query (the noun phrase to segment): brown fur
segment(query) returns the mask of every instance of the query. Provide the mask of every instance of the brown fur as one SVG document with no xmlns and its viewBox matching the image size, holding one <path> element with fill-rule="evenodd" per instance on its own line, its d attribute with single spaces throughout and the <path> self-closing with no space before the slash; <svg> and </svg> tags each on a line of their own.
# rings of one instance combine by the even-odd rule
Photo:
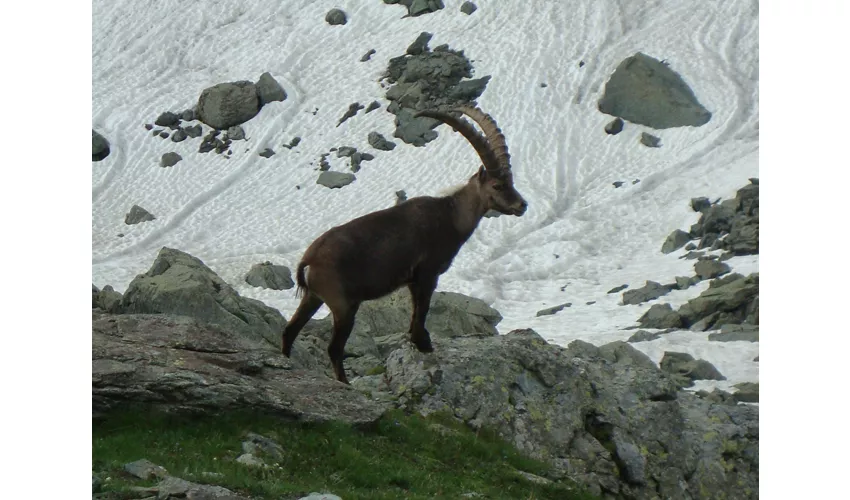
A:
<svg viewBox="0 0 850 500">
<path fill-rule="evenodd" d="M 504 138 L 492 119 L 475 109 L 465 108 L 460 111 L 479 121 L 488 138 L 480 136 L 468 122 L 440 112 L 421 113 L 440 119 L 453 126 L 474 144 L 484 164 L 465 186 L 449 196 L 439 197 L 417 197 L 390 208 L 373 212 L 331 229 L 319 237 L 309 246 L 297 268 L 296 277 L 302 300 L 283 332 L 283 354 L 289 356 L 298 333 L 323 303 L 327 304 L 333 316 L 333 335 L 328 350 L 337 380 L 348 383 L 342 361 L 344 348 L 354 323 L 354 318 L 361 303 L 387 295 L 404 285 L 410 289 L 414 308 L 409 331 L 410 339 L 421 352 L 433 352 L 429 333 L 425 328 L 425 321 L 430 305 L 430 300 L 439 278 L 450 266 L 455 256 L 474 231 L 486 211 L 490 209 L 519 216 L 525 212 L 527 203 L 514 188 Z M 495 152 L 489 148 L 493 137 L 501 149 Z"/>
</svg>

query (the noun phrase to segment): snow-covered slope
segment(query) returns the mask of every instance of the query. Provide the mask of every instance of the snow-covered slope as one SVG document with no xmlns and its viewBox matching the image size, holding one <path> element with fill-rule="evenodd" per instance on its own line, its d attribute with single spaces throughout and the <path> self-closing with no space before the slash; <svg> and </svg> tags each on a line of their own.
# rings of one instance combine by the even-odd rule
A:
<svg viewBox="0 0 850 500">
<path fill-rule="evenodd" d="M 605 294 L 616 285 L 641 286 L 646 279 L 662 282 L 693 274 L 693 262 L 660 253 L 661 244 L 672 229 L 689 227 L 698 217 L 688 206 L 691 196 L 729 197 L 759 173 L 758 2 L 651 1 L 478 1 L 474 15 L 460 13 L 461 0 L 445 0 L 445 10 L 404 20 L 405 8 L 376 1 L 277 1 L 242 0 L 133 2 L 128 0 L 93 0 L 93 127 L 110 140 L 113 152 L 106 160 L 92 164 L 93 282 L 123 291 L 134 276 L 147 270 L 161 246 L 176 247 L 198 257 L 241 292 L 280 309 L 288 318 L 297 304 L 293 291 L 256 290 L 243 281 L 251 265 L 266 260 L 294 267 L 308 244 L 326 229 L 371 211 L 393 205 L 399 188 L 411 196 L 435 193 L 472 175 L 479 163 L 467 141 L 443 125 L 439 138 L 421 149 L 402 143 L 392 152 L 373 151 L 366 139 L 373 129 L 391 139 L 394 126 L 379 80 L 390 58 L 400 55 L 422 30 L 434 33 L 430 47 L 445 43 L 468 54 L 478 76 L 493 76 L 478 105 L 496 118 L 508 139 L 517 188 L 531 204 L 526 216 L 485 219 L 442 279 L 439 288 L 480 297 L 505 315 L 499 330 L 530 327 L 559 345 L 578 338 L 597 344 L 630 337 L 626 330 L 653 303 L 620 307 L 620 294 Z M 661 130 L 662 148 L 642 147 L 637 141 L 645 127 L 628 123 L 620 135 L 607 136 L 602 128 L 611 118 L 595 109 L 607 79 L 620 61 L 638 51 L 669 62 L 714 116 L 705 126 Z M 201 90 L 222 81 L 255 80 L 267 70 L 284 86 L 289 98 L 266 105 L 244 128 L 249 140 L 234 143 L 232 157 L 198 153 L 198 139 L 176 143 L 152 137 L 143 127 L 164 111 L 192 108 Z M 665 350 L 684 351 L 713 362 L 730 380 L 717 386 L 758 380 L 758 344 L 706 342 L 706 334 L 682 332 L 634 345 L 658 361 Z M 350 185 L 333 191 L 315 184 L 319 154 L 344 144 L 375 154 Z M 384 107 L 334 127 L 350 103 L 380 101 Z M 158 218 L 128 227 L 122 220 L 133 203 L 141 205 Z M 701 293 L 707 282 L 658 299 L 676 306 Z M 733 270 L 745 274 L 758 270 L 758 256 L 730 259 Z M 346 26 L 329 26 L 323 17 L 334 6 L 349 13 Z M 176 150 L 184 159 L 171 169 L 157 166 L 162 153 Z M 567 301 L 574 305 L 552 316 L 534 317 L 537 310 Z M 348 171 L 346 163 L 331 156 L 332 170 Z M 281 148 L 295 135 L 304 139 L 295 149 Z M 267 160 L 257 154 L 269 146 L 278 153 Z M 377 52 L 365 63 L 359 58 L 373 47 Z M 621 189 L 611 186 L 615 180 L 627 181 Z"/>
</svg>

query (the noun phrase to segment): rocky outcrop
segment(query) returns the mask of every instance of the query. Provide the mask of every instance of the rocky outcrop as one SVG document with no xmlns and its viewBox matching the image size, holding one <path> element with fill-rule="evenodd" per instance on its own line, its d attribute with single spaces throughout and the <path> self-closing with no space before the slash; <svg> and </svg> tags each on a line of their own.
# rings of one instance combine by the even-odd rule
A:
<svg viewBox="0 0 850 500">
<path fill-rule="evenodd" d="M 476 338 L 435 339 L 435 352 L 425 356 L 407 344 L 390 353 L 383 379 L 402 406 L 422 412 L 448 411 L 474 428 L 486 426 L 494 429 L 524 452 L 552 462 L 560 473 L 588 487 L 593 494 L 637 499 L 705 497 L 707 491 L 714 497 L 756 498 L 758 491 L 758 408 L 714 404 L 677 390 L 677 384 L 647 357 L 623 341 L 598 347 L 576 340 L 566 349 L 548 344 L 532 330 L 515 330 L 503 336 Z"/>
<path fill-rule="evenodd" d="M 698 207 L 702 214 L 697 223 L 691 226 L 689 233 L 692 239 L 700 239 L 699 248 L 725 249 L 733 255 L 747 255 L 759 253 L 758 179 L 750 179 L 751 183 L 737 191 L 735 199 L 713 204 L 706 207 L 704 200 L 699 198 L 695 207 L 692 199 L 692 205 L 696 211 Z"/>
<path fill-rule="evenodd" d="M 245 277 L 245 281 L 252 286 L 276 290 L 284 290 L 293 288 L 295 284 L 293 280 L 291 271 L 288 267 L 280 265 L 275 265 L 268 261 L 253 265 Z"/>
<path fill-rule="evenodd" d="M 430 50 L 427 45 L 431 33 L 422 33 L 408 49 L 406 54 L 391 59 L 384 77 L 390 85 L 385 96 L 391 102 L 386 110 L 396 115 L 394 136 L 409 144 L 421 146 L 437 137 L 437 133 L 433 129 L 441 122 L 427 117 L 413 117 L 414 113 L 421 110 L 471 103 L 483 93 L 489 80 L 489 75 L 479 79 L 463 80 L 472 77 L 472 65 L 461 51 L 455 51 L 443 46 Z"/>
<path fill-rule="evenodd" d="M 710 120 L 712 114 L 700 104 L 693 92 L 680 76 L 665 63 L 639 52 L 623 60 L 617 67 L 606 84 L 603 96 L 598 104 L 598 109 L 603 113 L 616 116 L 634 123 L 645 125 L 657 129 L 686 126 L 702 126 Z"/>
<path fill-rule="evenodd" d="M 121 310 L 126 313 L 172 314 L 190 316 L 212 324 L 218 325 L 225 330 L 260 341 L 264 339 L 272 345 L 280 346 L 282 330 L 286 322 L 278 310 L 267 306 L 259 301 L 241 296 L 199 259 L 181 251 L 165 247 L 160 251 L 151 268 L 131 281 L 122 299 Z"/>
<path fill-rule="evenodd" d="M 101 161 L 109 155 L 110 151 L 109 142 L 99 133 L 92 129 L 92 161 Z"/>
<path fill-rule="evenodd" d="M 684 326 L 688 327 L 703 321 L 703 329 L 716 328 L 726 324 L 738 324 L 745 323 L 753 325 L 758 325 L 758 273 L 754 273 L 746 277 L 736 273 L 712 281 L 708 289 L 695 298 L 682 305 L 677 312 L 682 319 Z"/>
<path fill-rule="evenodd" d="M 634 289 L 625 291 L 622 295 L 622 305 L 628 305 L 639 304 L 656 299 L 667 294 L 673 289 L 673 285 L 665 285 L 652 281 L 647 280 L 644 287 Z"/>
<path fill-rule="evenodd" d="M 727 380 L 710 362 L 700 359 L 695 359 L 690 354 L 677 352 L 665 352 L 660 362 L 660 366 L 661 370 L 670 373 L 674 381 L 681 387 L 692 387 L 695 380 Z"/>
<path fill-rule="evenodd" d="M 171 413 L 213 413 L 229 410 L 255 410 L 303 421 L 320 421 L 339 420 L 355 424 L 374 423 L 386 408 L 370 401 L 355 390 L 330 378 L 321 372 L 304 370 L 297 360 L 286 358 L 264 341 L 184 316 L 141 314 L 110 315 L 94 310 L 92 322 L 92 386 L 93 412 L 102 415 L 114 410 L 131 408 L 135 405 L 143 405 Z"/>
<path fill-rule="evenodd" d="M 691 238 L 689 233 L 680 229 L 676 229 L 668 236 L 661 248 L 661 252 L 667 254 L 679 249 L 689 242 Z"/>
</svg>

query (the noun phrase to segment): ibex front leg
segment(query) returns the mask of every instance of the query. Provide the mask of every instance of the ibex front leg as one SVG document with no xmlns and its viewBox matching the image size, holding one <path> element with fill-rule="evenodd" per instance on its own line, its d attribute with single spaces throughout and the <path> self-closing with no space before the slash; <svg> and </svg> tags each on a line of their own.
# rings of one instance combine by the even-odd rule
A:
<svg viewBox="0 0 850 500">
<path fill-rule="evenodd" d="M 413 307 L 413 314 L 411 320 L 409 332 L 411 341 L 417 348 L 420 352 L 427 353 L 434 352 L 429 333 L 425 327 L 426 318 L 430 307 L 430 301 L 437 284 L 437 279 L 429 277 L 425 278 L 420 278 L 408 285 L 412 297 Z"/>
</svg>

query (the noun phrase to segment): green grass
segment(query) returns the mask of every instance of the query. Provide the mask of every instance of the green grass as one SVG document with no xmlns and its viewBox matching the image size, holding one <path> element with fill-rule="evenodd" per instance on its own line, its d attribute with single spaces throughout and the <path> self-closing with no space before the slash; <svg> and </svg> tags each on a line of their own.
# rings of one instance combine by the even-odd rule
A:
<svg viewBox="0 0 850 500">
<path fill-rule="evenodd" d="M 138 411 L 114 416 L 93 425 L 93 470 L 103 478 L 110 477 L 103 485 L 103 497 L 117 499 L 129 497 L 128 487 L 153 485 L 155 481 L 136 480 L 122 470 L 125 463 L 144 458 L 164 467 L 174 476 L 200 483 L 215 484 L 258 498 L 293 498 L 313 492 L 331 492 L 345 499 L 458 498 L 464 493 L 477 492 L 488 498 L 553 499 L 592 499 L 571 483 L 559 482 L 548 485 L 534 484 L 516 474 L 516 469 L 544 476 L 549 468 L 546 464 L 526 457 L 488 431 L 474 431 L 448 417 L 436 415 L 426 418 L 396 411 L 388 413 L 373 429 L 359 430 L 339 423 L 323 424 L 295 423 L 268 416 L 237 414 L 215 418 L 208 417 L 191 419 L 160 416 Z M 285 451 L 284 460 L 265 469 L 250 468 L 234 461 L 241 452 L 241 441 L 246 432 L 255 432 L 277 441 Z M 219 473 L 220 477 L 203 476 L 202 472 Z"/>
</svg>

